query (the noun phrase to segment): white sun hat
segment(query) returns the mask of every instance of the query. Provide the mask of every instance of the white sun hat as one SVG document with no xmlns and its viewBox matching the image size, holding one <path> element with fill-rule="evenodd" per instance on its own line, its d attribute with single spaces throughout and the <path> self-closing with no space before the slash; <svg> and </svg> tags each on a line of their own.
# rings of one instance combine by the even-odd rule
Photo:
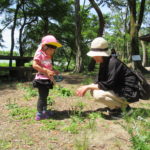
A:
<svg viewBox="0 0 150 150">
<path fill-rule="evenodd" d="M 111 55 L 110 54 L 108 50 L 108 43 L 105 39 L 101 37 L 98 37 L 94 39 L 91 44 L 91 50 L 86 54 L 91 57 L 98 56 L 103 56 L 107 57 Z"/>
</svg>

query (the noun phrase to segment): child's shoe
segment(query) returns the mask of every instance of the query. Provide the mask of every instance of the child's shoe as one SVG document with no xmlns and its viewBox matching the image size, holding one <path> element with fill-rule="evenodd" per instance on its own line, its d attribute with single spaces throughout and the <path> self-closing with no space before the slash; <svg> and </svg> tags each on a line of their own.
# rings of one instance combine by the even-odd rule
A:
<svg viewBox="0 0 150 150">
<path fill-rule="evenodd" d="M 37 113 L 35 119 L 37 121 L 39 121 L 43 119 L 43 114 L 38 112 Z"/>
<path fill-rule="evenodd" d="M 49 119 L 53 114 L 53 112 L 49 111 L 45 111 L 45 109 L 42 113 L 44 118 L 47 119 Z"/>
</svg>

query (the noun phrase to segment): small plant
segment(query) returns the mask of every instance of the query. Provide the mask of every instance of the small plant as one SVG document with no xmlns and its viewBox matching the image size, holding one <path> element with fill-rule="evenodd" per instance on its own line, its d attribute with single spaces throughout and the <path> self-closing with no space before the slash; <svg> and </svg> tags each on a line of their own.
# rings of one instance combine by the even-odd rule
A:
<svg viewBox="0 0 150 150">
<path fill-rule="evenodd" d="M 138 124 L 134 124 L 134 128 L 131 129 L 131 127 L 129 132 L 131 135 L 131 140 L 133 144 L 133 148 L 136 150 L 149 150 L 150 148 L 150 133 L 148 132 L 150 124 L 148 125 L 146 125 L 144 126 L 145 123 L 142 123 L 142 127 L 141 124 L 140 122 L 140 127 Z"/>
<path fill-rule="evenodd" d="M 47 104 L 51 106 L 54 105 L 55 101 L 53 100 L 51 96 L 48 96 L 47 100 Z"/>
<path fill-rule="evenodd" d="M 11 109 L 10 115 L 13 117 L 14 117 L 18 120 L 24 120 L 29 118 L 33 118 L 34 114 L 35 114 L 35 110 L 30 109 L 27 107 L 19 107 Z"/>
<path fill-rule="evenodd" d="M 65 97 L 69 97 L 73 95 L 73 92 L 69 89 L 59 86 L 58 86 L 54 89 L 57 90 L 57 94 L 59 94 L 61 96 Z"/>
<path fill-rule="evenodd" d="M 43 130 L 50 131 L 51 130 L 55 130 L 60 123 L 58 121 L 48 120 L 44 120 L 42 121 L 43 125 L 41 128 Z"/>
<path fill-rule="evenodd" d="M 89 143 L 88 139 L 86 135 L 84 135 L 83 139 L 78 140 L 80 139 L 76 139 L 75 144 L 74 148 L 75 146 L 75 150 L 88 150 L 89 148 Z"/>
<path fill-rule="evenodd" d="M 74 122 L 71 122 L 71 124 L 63 129 L 63 130 L 73 134 L 78 134 L 79 132 L 79 127 L 78 123 Z"/>
<path fill-rule="evenodd" d="M 13 109 L 18 108 L 18 106 L 15 102 L 15 99 L 12 104 L 10 98 L 8 101 L 8 104 L 6 104 L 6 108 L 10 110 Z"/>
<path fill-rule="evenodd" d="M 80 118 L 82 116 L 83 108 L 85 107 L 85 103 L 78 101 L 80 102 L 78 102 L 73 106 L 72 107 L 73 115 L 78 115 Z"/>
<path fill-rule="evenodd" d="M 99 118 L 101 118 L 101 114 L 96 112 L 92 112 L 94 113 L 90 113 L 88 116 L 89 119 L 94 119 L 92 120 Z"/>
<path fill-rule="evenodd" d="M 148 132 L 150 128 L 150 122 L 147 120 L 145 118 L 150 116 L 150 111 L 145 109 L 138 109 L 133 112 L 131 116 L 125 116 L 125 120 L 127 123 L 127 125 L 124 125 L 124 128 L 128 131 L 131 136 L 131 140 L 133 149 L 138 150 L 149 150 L 150 148 L 150 132 Z"/>
<path fill-rule="evenodd" d="M 24 96 L 25 100 L 27 100 L 27 101 L 31 99 L 31 97 L 33 97 L 37 96 L 37 91 L 34 89 L 30 87 L 24 89 L 26 93 Z"/>
<path fill-rule="evenodd" d="M 0 149 L 2 150 L 6 150 L 11 148 L 12 144 L 11 142 L 3 139 L 0 139 Z"/>
<path fill-rule="evenodd" d="M 24 97 L 26 101 L 27 99 L 27 101 L 31 99 L 33 97 L 37 96 L 38 94 L 37 90 L 32 87 L 31 83 L 25 83 L 27 84 L 23 83 L 25 84 L 21 83 L 18 83 L 17 86 L 18 88 L 24 90 L 25 92 Z"/>
</svg>

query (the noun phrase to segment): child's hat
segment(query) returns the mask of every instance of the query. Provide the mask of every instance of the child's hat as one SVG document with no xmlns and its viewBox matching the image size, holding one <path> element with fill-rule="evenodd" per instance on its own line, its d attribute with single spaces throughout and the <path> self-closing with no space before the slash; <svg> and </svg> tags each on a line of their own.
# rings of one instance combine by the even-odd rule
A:
<svg viewBox="0 0 150 150">
<path fill-rule="evenodd" d="M 62 47 L 62 44 L 59 43 L 56 38 L 52 35 L 48 35 L 43 37 L 41 43 L 42 41 L 42 45 L 48 44 L 46 45 L 52 45 L 58 47 Z"/>
<path fill-rule="evenodd" d="M 110 53 L 108 51 L 108 43 L 105 39 L 101 37 L 98 37 L 94 39 L 91 44 L 91 50 L 86 54 L 91 57 L 98 56 L 106 56 L 106 57 L 110 56 Z"/>
</svg>

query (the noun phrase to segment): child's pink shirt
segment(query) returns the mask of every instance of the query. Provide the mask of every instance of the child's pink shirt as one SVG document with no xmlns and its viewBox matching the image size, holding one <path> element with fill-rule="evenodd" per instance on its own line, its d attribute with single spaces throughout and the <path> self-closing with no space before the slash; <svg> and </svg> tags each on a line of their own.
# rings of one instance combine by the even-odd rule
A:
<svg viewBox="0 0 150 150">
<path fill-rule="evenodd" d="M 35 53 L 33 60 L 36 61 L 38 61 L 38 63 L 41 67 L 51 70 L 53 69 L 51 57 L 47 55 L 46 54 L 45 52 L 40 49 L 38 49 Z M 51 79 L 49 78 L 43 74 L 39 72 L 37 73 L 36 74 L 35 79 Z"/>
</svg>

